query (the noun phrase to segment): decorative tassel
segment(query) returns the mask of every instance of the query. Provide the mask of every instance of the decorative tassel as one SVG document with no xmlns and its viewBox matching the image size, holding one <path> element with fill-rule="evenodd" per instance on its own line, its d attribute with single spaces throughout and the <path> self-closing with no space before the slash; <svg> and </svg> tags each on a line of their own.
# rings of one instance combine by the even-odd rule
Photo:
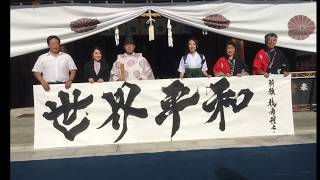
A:
<svg viewBox="0 0 320 180">
<path fill-rule="evenodd" d="M 155 39 L 154 36 L 154 29 L 153 22 L 156 22 L 154 21 L 156 20 L 152 19 L 151 10 L 147 11 L 149 12 L 149 20 L 145 23 L 149 24 L 149 30 L 148 28 L 149 32 L 149 41 L 151 41 Z"/>
<path fill-rule="evenodd" d="M 154 27 L 151 23 L 151 25 L 149 25 L 149 41 L 151 41 L 155 39 L 154 36 Z"/>
<path fill-rule="evenodd" d="M 118 25 L 115 30 L 115 41 L 117 47 L 119 44 L 119 32 Z"/>
<path fill-rule="evenodd" d="M 205 35 L 207 35 L 207 31 L 206 30 L 202 30 L 202 34 Z"/>
<path fill-rule="evenodd" d="M 169 18 L 167 22 L 168 36 L 168 47 L 173 47 L 173 43 L 172 32 L 172 27 L 170 21 L 170 20 Z"/>
</svg>

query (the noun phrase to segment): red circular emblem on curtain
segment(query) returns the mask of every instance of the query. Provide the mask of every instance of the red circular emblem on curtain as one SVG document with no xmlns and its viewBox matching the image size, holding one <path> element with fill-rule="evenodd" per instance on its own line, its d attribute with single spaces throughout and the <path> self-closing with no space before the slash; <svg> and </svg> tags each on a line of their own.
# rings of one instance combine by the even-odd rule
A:
<svg viewBox="0 0 320 180">
<path fill-rule="evenodd" d="M 70 26 L 71 30 L 77 33 L 80 33 L 89 31 L 95 29 L 97 26 L 97 24 L 102 23 L 100 21 L 96 19 L 82 18 L 75 21 L 72 21 L 70 24 Z"/>
<path fill-rule="evenodd" d="M 205 25 L 206 25 L 213 28 L 218 29 L 224 29 L 228 27 L 230 23 L 230 20 L 229 20 L 222 15 L 218 14 L 212 14 L 214 15 L 210 15 L 202 19 Z"/>
<path fill-rule="evenodd" d="M 311 19 L 306 16 L 302 15 L 298 15 L 293 17 L 288 21 L 288 30 L 289 28 L 288 34 L 292 39 L 299 40 L 303 40 L 307 38 L 314 32 L 315 28 L 315 24 Z"/>
</svg>

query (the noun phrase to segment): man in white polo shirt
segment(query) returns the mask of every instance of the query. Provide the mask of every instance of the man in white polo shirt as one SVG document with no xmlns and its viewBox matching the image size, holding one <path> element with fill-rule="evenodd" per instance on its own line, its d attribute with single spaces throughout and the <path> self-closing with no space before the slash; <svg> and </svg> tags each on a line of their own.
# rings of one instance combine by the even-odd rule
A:
<svg viewBox="0 0 320 180">
<path fill-rule="evenodd" d="M 32 70 L 35 77 L 41 84 L 45 91 L 51 90 L 49 84 L 60 84 L 64 83 L 66 89 L 69 89 L 76 74 L 77 68 L 71 56 L 70 55 L 60 51 L 60 41 L 59 37 L 55 36 L 49 36 L 47 39 L 47 43 L 49 48 L 49 52 L 39 56 Z"/>
</svg>

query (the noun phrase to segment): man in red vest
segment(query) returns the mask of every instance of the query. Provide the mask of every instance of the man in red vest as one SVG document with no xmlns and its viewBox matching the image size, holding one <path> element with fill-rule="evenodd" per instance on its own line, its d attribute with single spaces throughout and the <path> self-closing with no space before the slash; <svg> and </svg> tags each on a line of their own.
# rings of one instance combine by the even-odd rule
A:
<svg viewBox="0 0 320 180">
<path fill-rule="evenodd" d="M 269 73 L 274 74 L 284 74 L 285 77 L 289 74 L 288 71 L 288 63 L 287 59 L 280 49 L 276 48 L 276 44 L 278 36 L 274 33 L 269 33 L 265 35 L 265 42 L 266 46 L 265 48 L 258 51 L 253 62 L 253 68 L 252 66 L 253 71 L 252 74 L 255 75 L 263 75 L 267 78 L 269 75 Z"/>
</svg>

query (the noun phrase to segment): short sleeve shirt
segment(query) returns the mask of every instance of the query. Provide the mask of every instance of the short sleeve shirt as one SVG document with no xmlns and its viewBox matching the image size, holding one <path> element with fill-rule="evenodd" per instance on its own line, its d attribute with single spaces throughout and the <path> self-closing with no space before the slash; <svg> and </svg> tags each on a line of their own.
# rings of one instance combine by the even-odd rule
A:
<svg viewBox="0 0 320 180">
<path fill-rule="evenodd" d="M 53 55 L 49 52 L 39 56 L 32 70 L 34 72 L 38 72 L 42 73 L 44 79 L 48 82 L 57 82 L 55 81 L 63 82 L 67 81 L 69 78 L 69 70 L 73 70 L 77 68 L 71 56 L 68 54 L 62 52 L 61 51 L 57 57 L 51 56 Z"/>
</svg>

